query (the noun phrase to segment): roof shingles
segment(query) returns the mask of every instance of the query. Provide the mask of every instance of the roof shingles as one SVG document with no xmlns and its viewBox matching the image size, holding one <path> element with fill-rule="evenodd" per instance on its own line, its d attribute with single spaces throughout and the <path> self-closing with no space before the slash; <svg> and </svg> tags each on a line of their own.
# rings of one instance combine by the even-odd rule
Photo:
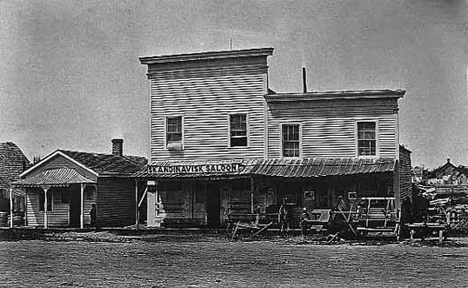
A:
<svg viewBox="0 0 468 288">
<path fill-rule="evenodd" d="M 146 158 L 142 157 L 134 156 L 123 156 L 111 154 L 104 154 L 84 152 L 73 151 L 65 150 L 57 150 L 68 156 L 90 169 L 96 172 L 100 175 L 110 175 L 127 176 L 132 174 L 141 169 L 147 162 Z"/>
<path fill-rule="evenodd" d="M 5 189 L 9 188 L 11 183 L 19 179 L 19 175 L 26 169 L 30 166 L 30 162 L 20 149 L 15 143 L 9 142 L 0 143 L 0 189 Z"/>
</svg>

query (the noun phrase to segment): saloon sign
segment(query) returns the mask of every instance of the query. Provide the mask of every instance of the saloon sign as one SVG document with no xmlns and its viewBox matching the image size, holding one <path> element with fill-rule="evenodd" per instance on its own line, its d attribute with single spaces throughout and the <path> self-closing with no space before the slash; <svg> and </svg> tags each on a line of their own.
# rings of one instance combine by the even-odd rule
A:
<svg viewBox="0 0 468 288">
<path fill-rule="evenodd" d="M 153 174 L 192 174 L 215 173 L 237 173 L 242 171 L 246 167 L 240 163 L 209 163 L 205 164 L 194 164 L 172 165 L 148 165 L 148 173 Z"/>
</svg>

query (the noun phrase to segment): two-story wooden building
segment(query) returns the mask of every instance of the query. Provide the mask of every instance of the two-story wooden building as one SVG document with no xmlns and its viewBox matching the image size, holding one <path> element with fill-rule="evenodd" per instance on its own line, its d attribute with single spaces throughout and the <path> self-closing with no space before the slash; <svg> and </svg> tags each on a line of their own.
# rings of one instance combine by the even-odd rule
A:
<svg viewBox="0 0 468 288">
<path fill-rule="evenodd" d="M 141 204 L 146 202 L 146 218 L 148 226 L 192 225 L 218 227 L 224 223 L 229 212 L 276 212 L 280 203 L 287 203 L 293 207 L 332 208 L 339 196 L 348 197 L 348 192 L 356 192 L 358 196 L 395 196 L 399 205 L 401 198 L 410 196 L 410 183 L 401 183 L 411 171 L 409 151 L 399 145 L 398 124 L 398 101 L 406 92 L 402 90 L 372 90 L 287 93 L 276 93 L 268 88 L 268 56 L 272 55 L 273 48 L 255 49 L 147 57 L 140 58 L 141 63 L 147 66 L 151 89 L 151 152 L 149 165 L 133 175 L 139 182 L 136 201 Z"/>
</svg>

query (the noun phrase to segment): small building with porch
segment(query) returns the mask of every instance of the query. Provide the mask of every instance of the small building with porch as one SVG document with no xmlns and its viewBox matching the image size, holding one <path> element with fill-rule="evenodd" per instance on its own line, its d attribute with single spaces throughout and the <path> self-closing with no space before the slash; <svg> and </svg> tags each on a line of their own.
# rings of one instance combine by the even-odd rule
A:
<svg viewBox="0 0 468 288">
<path fill-rule="evenodd" d="M 217 228 L 227 224 L 229 218 L 236 215 L 270 214 L 276 215 L 281 205 L 288 205 L 295 226 L 303 207 L 309 210 L 332 208 L 340 197 L 389 197 L 394 199 L 398 211 L 402 199 L 411 196 L 411 174 L 410 151 L 399 144 L 398 100 L 404 96 L 405 90 L 365 90 L 309 92 L 305 87 L 303 93 L 276 93 L 269 87 L 267 58 L 273 54 L 273 48 L 252 49 L 143 57 L 139 61 L 148 67 L 147 73 L 151 88 L 151 146 L 150 163 L 132 176 L 137 180 L 137 199 L 140 209 L 146 209 L 147 226 L 198 226 Z"/>
<path fill-rule="evenodd" d="M 123 155 L 123 139 L 112 139 L 112 154 L 107 154 L 72 151 L 59 149 L 50 154 L 20 175 L 21 179 L 13 184 L 24 190 L 26 197 L 26 226 L 38 226 L 46 228 L 53 227 L 75 227 L 83 228 L 91 224 L 90 210 L 93 202 L 96 206 L 97 225 L 104 227 L 119 227 L 134 224 L 136 219 L 135 210 L 135 187 L 135 182 L 129 176 L 143 167 L 147 161 L 144 157 L 131 156 Z"/>
</svg>

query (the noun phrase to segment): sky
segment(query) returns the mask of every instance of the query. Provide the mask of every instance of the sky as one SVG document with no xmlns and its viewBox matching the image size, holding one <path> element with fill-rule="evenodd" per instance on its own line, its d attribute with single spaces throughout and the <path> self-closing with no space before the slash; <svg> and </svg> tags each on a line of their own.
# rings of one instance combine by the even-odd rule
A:
<svg viewBox="0 0 468 288">
<path fill-rule="evenodd" d="M 124 138 L 124 154 L 149 156 L 149 82 L 146 77 L 146 67 L 139 63 L 138 57 L 145 56 L 226 50 L 247 48 L 274 47 L 274 54 L 269 59 L 269 87 L 278 92 L 301 92 L 302 66 L 307 68 L 308 91 L 371 89 L 406 89 L 406 95 L 400 102 L 400 142 L 412 151 L 412 164 L 432 168 L 444 164 L 449 157 L 452 163 L 468 165 L 468 50 L 468 1 L 444 0 L 343 0 L 269 1 L 265 0 L 237 1 L 92 1 L 58 0 L 14 1 L 0 0 L 0 142 L 15 142 L 31 161 L 34 156 L 45 156 L 57 149 L 111 153 L 111 138 Z"/>
</svg>

